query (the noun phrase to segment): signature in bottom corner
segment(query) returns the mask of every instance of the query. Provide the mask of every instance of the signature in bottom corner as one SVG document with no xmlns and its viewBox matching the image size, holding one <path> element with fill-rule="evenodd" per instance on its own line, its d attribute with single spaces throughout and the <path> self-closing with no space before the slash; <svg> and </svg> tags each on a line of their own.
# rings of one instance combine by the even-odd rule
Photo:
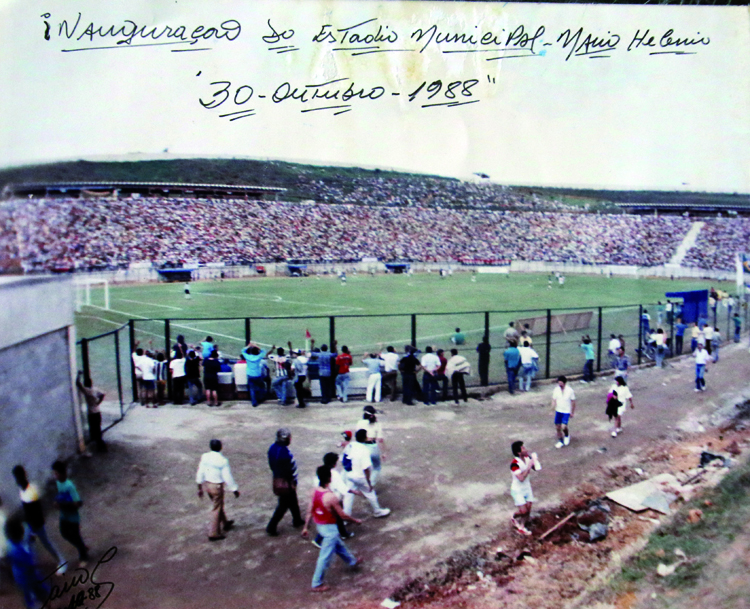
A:
<svg viewBox="0 0 750 609">
<path fill-rule="evenodd" d="M 51 609 L 51 602 L 60 599 L 67 599 L 70 594 L 68 605 L 62 605 L 60 609 L 99 609 L 110 596 L 115 587 L 113 582 L 103 581 L 97 581 L 96 577 L 98 569 L 104 564 L 112 560 L 117 552 L 117 547 L 113 546 L 104 552 L 91 571 L 83 567 L 79 567 L 74 570 L 69 580 L 64 581 L 62 585 L 53 585 L 41 609 Z M 59 570 L 57 570 L 42 580 L 46 582 Z"/>
</svg>

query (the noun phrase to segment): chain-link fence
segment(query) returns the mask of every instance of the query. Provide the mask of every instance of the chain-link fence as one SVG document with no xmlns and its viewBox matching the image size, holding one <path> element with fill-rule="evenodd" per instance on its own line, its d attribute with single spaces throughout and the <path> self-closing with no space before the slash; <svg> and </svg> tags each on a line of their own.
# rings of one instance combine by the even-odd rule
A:
<svg viewBox="0 0 750 609">
<path fill-rule="evenodd" d="M 78 343 L 78 370 L 82 372 L 84 379 L 90 379 L 94 387 L 106 395 L 100 407 L 102 416 L 102 430 L 105 431 L 121 420 L 125 415 L 132 394 L 130 344 L 130 333 L 127 323 L 116 329 L 93 337 L 81 339 Z M 87 417 L 84 415 L 85 436 L 89 439 Z"/>
</svg>

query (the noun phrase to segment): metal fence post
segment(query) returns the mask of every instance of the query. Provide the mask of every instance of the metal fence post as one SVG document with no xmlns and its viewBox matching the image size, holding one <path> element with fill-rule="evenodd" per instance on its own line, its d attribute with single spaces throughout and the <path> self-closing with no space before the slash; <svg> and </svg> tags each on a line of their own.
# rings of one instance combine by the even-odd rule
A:
<svg viewBox="0 0 750 609">
<path fill-rule="evenodd" d="M 334 351 L 334 344 L 336 339 L 335 334 L 335 316 L 329 316 L 329 336 L 330 352 Z"/>
<path fill-rule="evenodd" d="M 675 356 L 674 335 L 674 307 L 670 314 L 670 339 L 669 343 L 670 347 L 669 352 L 669 356 L 670 358 Z"/>
<path fill-rule="evenodd" d="M 411 314 L 411 345 L 415 348 L 417 345 L 417 323 L 416 314 Z"/>
<path fill-rule="evenodd" d="M 166 373 L 166 378 L 167 398 L 171 401 L 173 396 L 171 381 L 171 370 L 169 366 L 171 359 L 171 352 L 170 345 L 171 341 L 170 324 L 170 319 L 165 319 L 164 331 L 166 360 L 167 364 Z"/>
<path fill-rule="evenodd" d="M 247 346 L 251 340 L 251 319 L 246 317 L 244 321 L 245 321 L 245 343 Z"/>
<path fill-rule="evenodd" d="M 603 314 L 602 311 L 602 307 L 598 307 L 598 325 L 597 348 L 597 372 L 601 371 L 601 362 L 602 340 L 602 318 Z"/>
<path fill-rule="evenodd" d="M 83 382 L 91 381 L 90 374 L 89 355 L 88 344 L 89 340 L 86 338 L 81 338 L 81 354 L 83 373 Z"/>
<path fill-rule="evenodd" d="M 640 366 L 642 357 L 643 331 L 643 305 L 639 305 L 638 326 L 638 346 L 636 350 L 638 355 L 637 362 Z"/>
<path fill-rule="evenodd" d="M 550 368 L 551 346 L 551 309 L 547 309 L 547 316 L 546 339 L 546 350 L 545 373 L 545 378 L 550 378 Z"/>
<path fill-rule="evenodd" d="M 132 354 L 135 350 L 135 320 L 131 318 L 128 322 L 129 332 L 129 342 L 130 348 L 129 357 L 131 374 L 132 390 L 132 402 L 138 402 L 138 388 L 135 367 L 132 356 Z"/>
<path fill-rule="evenodd" d="M 490 315 L 489 311 L 485 311 L 484 330 L 484 335 L 487 336 L 489 343 L 490 331 Z"/>
<path fill-rule="evenodd" d="M 120 354 L 119 337 L 119 328 L 114 335 L 115 356 L 116 364 L 116 372 L 118 395 L 120 406 L 120 418 L 124 418 L 124 411 L 123 396 L 122 383 Z"/>
</svg>

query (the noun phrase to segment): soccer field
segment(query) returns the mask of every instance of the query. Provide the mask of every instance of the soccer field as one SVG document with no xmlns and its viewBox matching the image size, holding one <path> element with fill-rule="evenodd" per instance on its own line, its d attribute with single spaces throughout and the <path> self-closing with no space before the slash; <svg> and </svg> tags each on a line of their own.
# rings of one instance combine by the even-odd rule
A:
<svg viewBox="0 0 750 609">
<path fill-rule="evenodd" d="M 477 275 L 474 282 L 468 272 L 444 278 L 430 273 L 411 275 L 349 275 L 345 286 L 334 276 L 191 282 L 191 299 L 184 298 L 183 283 L 110 286 L 110 310 L 103 310 L 103 290 L 92 289 L 92 306 L 85 306 L 76 319 L 78 337 L 90 337 L 113 329 L 134 318 L 137 339 L 144 348 L 165 349 L 165 319 L 169 318 L 171 343 L 181 333 L 191 345 L 211 334 L 223 355 L 236 358 L 245 343 L 247 317 L 249 321 L 252 340 L 266 347 L 273 345 L 303 347 L 308 329 L 318 345 L 329 342 L 332 321 L 339 346 L 347 345 L 356 357 L 391 344 L 400 350 L 416 336 L 417 346 L 422 349 L 428 344 L 448 350 L 452 345 L 449 340 L 455 327 L 460 327 L 468 339 L 460 349 L 473 365 L 473 384 L 477 383 L 475 348 L 489 323 L 492 352 L 490 382 L 504 381 L 502 367 L 503 333 L 511 320 L 546 316 L 549 308 L 555 316 L 575 309 L 594 312 L 588 329 L 552 333 L 549 348 L 549 375 L 580 372 L 584 358 L 579 348 L 581 334 L 590 334 L 596 349 L 599 320 L 598 307 L 602 307 L 602 368 L 606 367 L 606 347 L 610 333 L 625 335 L 628 353 L 634 358 L 637 344 L 639 304 L 651 310 L 652 324 L 656 324 L 656 301 L 665 301 L 665 292 L 715 287 L 732 292 L 733 285 L 719 282 L 591 276 L 568 276 L 563 287 L 554 282 L 550 290 L 547 274 Z M 114 388 L 113 340 L 104 339 L 89 343 L 92 373 L 99 383 Z M 534 336 L 534 348 L 539 352 L 541 377 L 547 370 L 546 336 Z M 719 309 L 718 322 L 726 338 L 728 323 L 725 309 Z M 129 360 L 124 356 L 121 367 L 123 382 L 129 385 Z M 120 336 L 121 353 L 128 354 L 127 332 Z"/>
</svg>

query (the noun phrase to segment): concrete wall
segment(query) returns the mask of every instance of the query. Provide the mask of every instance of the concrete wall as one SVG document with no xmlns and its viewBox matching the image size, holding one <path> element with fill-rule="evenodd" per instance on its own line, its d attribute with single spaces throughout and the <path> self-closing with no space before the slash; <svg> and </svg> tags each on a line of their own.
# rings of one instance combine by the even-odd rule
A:
<svg viewBox="0 0 750 609">
<path fill-rule="evenodd" d="M 71 378 L 71 352 L 73 308 L 70 280 L 34 278 L 25 280 L 3 280 L 0 285 L 0 408 L 0 496 L 10 512 L 19 506 L 17 490 L 11 471 L 16 464 L 23 464 L 32 479 L 42 484 L 50 478 L 50 464 L 57 458 L 67 458 L 76 453 L 79 446 L 79 427 L 76 422 L 77 408 Z"/>
<path fill-rule="evenodd" d="M 734 271 L 722 271 L 670 266 L 646 267 L 611 265 L 589 265 L 573 263 L 559 263 L 536 261 L 513 261 L 508 267 L 476 267 L 453 262 L 449 263 L 415 262 L 410 263 L 414 272 L 437 272 L 442 268 L 451 268 L 455 272 L 468 272 L 476 269 L 482 272 L 512 272 L 545 273 L 556 271 L 569 274 L 594 274 L 638 277 L 650 276 L 663 277 L 711 279 L 733 281 L 735 277 Z M 135 268 L 125 270 L 75 274 L 76 283 L 85 282 L 87 278 L 105 279 L 112 283 L 120 283 L 133 282 L 137 283 L 154 282 L 159 280 L 158 272 L 154 269 L 146 268 Z M 378 273 L 385 272 L 385 265 L 381 262 L 375 262 L 331 263 L 308 264 L 307 269 L 310 274 L 327 272 L 336 273 L 343 269 L 349 272 L 355 267 L 359 273 L 367 273 L 374 269 Z M 248 266 L 202 267 L 195 271 L 193 277 L 198 280 L 217 279 L 223 270 L 227 278 L 242 278 L 258 276 L 254 265 Z M 263 263 L 267 276 L 287 276 L 287 265 L 283 263 L 270 263 Z"/>
</svg>

